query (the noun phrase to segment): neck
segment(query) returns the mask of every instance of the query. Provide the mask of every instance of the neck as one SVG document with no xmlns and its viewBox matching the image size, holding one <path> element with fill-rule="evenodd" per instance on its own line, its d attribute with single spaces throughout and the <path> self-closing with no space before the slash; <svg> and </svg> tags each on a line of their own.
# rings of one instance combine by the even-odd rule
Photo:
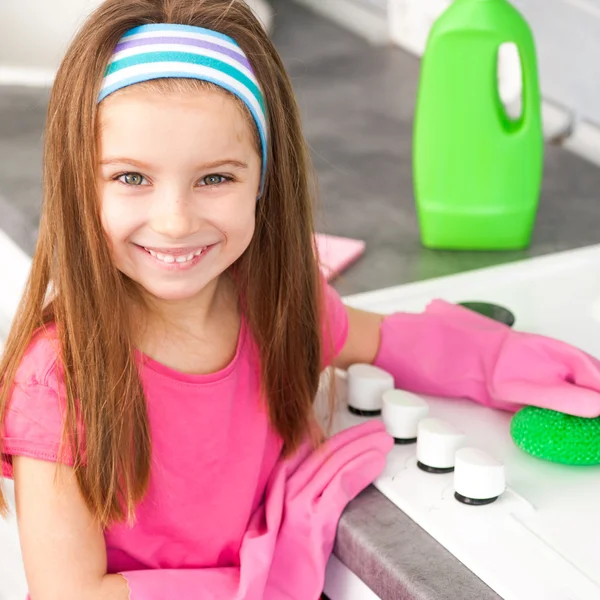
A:
<svg viewBox="0 0 600 600">
<path fill-rule="evenodd" d="M 227 274 L 223 274 L 208 284 L 201 293 L 191 298 L 180 300 L 166 300 L 144 296 L 146 307 L 142 320 L 145 325 L 141 330 L 142 334 L 139 345 L 146 347 L 168 340 L 178 340 L 184 343 L 191 339 L 197 340 L 204 338 L 216 316 L 224 312 L 229 312 L 235 305 L 235 291 L 233 282 Z"/>
</svg>

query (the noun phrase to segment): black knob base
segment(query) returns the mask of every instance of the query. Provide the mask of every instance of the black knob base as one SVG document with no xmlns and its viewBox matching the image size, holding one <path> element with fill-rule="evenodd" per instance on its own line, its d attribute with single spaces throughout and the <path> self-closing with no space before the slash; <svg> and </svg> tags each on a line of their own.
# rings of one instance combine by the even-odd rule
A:
<svg viewBox="0 0 600 600">
<path fill-rule="evenodd" d="M 462 495 L 455 491 L 454 497 L 460 502 L 464 504 L 475 506 L 479 506 L 486 505 L 490 504 L 497 500 L 498 496 L 492 498 L 486 499 L 474 499 L 466 497 Z"/>
<path fill-rule="evenodd" d="M 357 416 L 366 417 L 376 417 L 381 415 L 381 409 L 377 410 L 364 410 L 355 408 L 349 405 L 348 408 L 349 412 Z"/>
<path fill-rule="evenodd" d="M 459 305 L 463 307 L 478 313 L 493 320 L 497 321 L 513 328 L 515 321 L 515 315 L 509 310 L 502 306 L 487 302 L 473 301 L 469 301 L 467 302 L 460 302 Z"/>
<path fill-rule="evenodd" d="M 432 467 L 424 464 L 417 460 L 417 466 L 425 472 L 432 474 L 443 474 L 450 473 L 454 471 L 454 467 L 442 468 Z"/>
</svg>

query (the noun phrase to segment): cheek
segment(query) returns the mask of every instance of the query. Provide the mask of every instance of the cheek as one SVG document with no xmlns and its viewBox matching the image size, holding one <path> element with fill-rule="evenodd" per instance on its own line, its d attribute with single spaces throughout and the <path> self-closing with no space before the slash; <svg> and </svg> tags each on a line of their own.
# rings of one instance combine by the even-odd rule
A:
<svg viewBox="0 0 600 600">
<path fill-rule="evenodd" d="M 214 216 L 213 221 L 227 238 L 229 243 L 248 243 L 251 238 L 254 231 L 255 223 L 255 209 L 256 205 L 255 201 L 245 201 L 241 204 L 239 201 L 232 204 Z"/>
<path fill-rule="evenodd" d="M 228 235 L 230 238 L 235 236 L 237 242 L 240 246 L 247 247 L 251 240 L 254 233 L 256 219 L 254 210 L 249 210 L 249 211 L 237 214 L 235 219 L 231 224 L 230 231 Z"/>
<path fill-rule="evenodd" d="M 119 241 L 131 233 L 131 231 L 138 227 L 141 221 L 141 211 L 131 203 L 126 202 L 123 198 L 115 197 L 107 193 L 101 200 L 101 219 L 103 227 L 105 231 L 113 243 Z"/>
</svg>

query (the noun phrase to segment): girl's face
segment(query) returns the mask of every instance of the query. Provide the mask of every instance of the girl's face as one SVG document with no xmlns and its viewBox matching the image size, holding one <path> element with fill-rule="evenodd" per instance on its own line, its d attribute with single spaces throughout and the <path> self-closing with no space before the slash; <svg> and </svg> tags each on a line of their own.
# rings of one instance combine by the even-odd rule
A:
<svg viewBox="0 0 600 600">
<path fill-rule="evenodd" d="M 255 228 L 255 207 L 259 191 L 261 162 L 251 123 L 233 98 L 220 90 L 201 90 L 167 93 L 142 87 L 133 86 L 106 98 L 99 108 L 99 187 L 103 226 L 108 236 L 117 268 L 157 299 L 173 301 L 193 299 L 241 256 L 250 243 Z"/>
</svg>

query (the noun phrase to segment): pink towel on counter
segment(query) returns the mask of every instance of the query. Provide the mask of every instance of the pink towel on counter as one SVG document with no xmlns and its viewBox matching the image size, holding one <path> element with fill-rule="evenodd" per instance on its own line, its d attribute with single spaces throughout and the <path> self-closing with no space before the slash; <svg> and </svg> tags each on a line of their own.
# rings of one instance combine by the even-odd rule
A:
<svg viewBox="0 0 600 600">
<path fill-rule="evenodd" d="M 324 277 L 329 281 L 338 275 L 346 268 L 360 257 L 364 253 L 365 247 L 365 241 L 322 234 L 316 234 L 315 237 L 321 271 Z"/>
</svg>

